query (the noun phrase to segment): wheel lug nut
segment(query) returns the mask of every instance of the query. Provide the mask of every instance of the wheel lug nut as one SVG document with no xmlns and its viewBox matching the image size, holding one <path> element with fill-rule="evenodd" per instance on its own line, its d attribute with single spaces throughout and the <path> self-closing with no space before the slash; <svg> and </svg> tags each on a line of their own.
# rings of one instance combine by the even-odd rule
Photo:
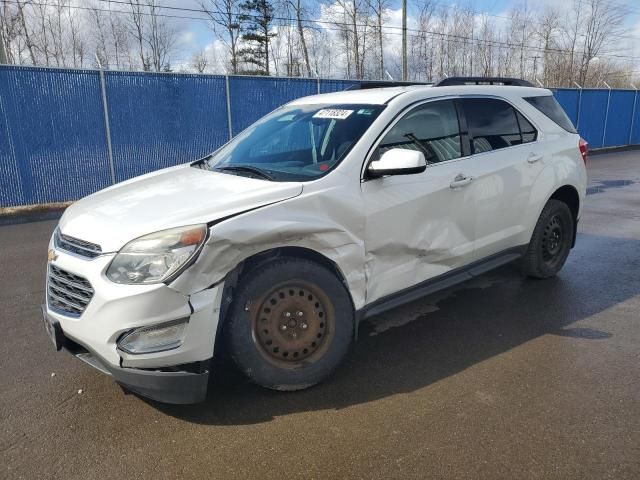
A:
<svg viewBox="0 0 640 480">
<path fill-rule="evenodd" d="M 297 314 L 300 318 L 301 317 L 303 316 L 303 312 L 302 311 L 298 311 Z"/>
<path fill-rule="evenodd" d="M 295 338 L 297 337 L 297 335 L 295 331 L 293 332 L 292 333 L 292 337 Z"/>
<path fill-rule="evenodd" d="M 287 325 L 281 325 L 280 328 L 282 331 L 286 331 L 287 329 Z"/>
<path fill-rule="evenodd" d="M 290 317 L 291 315 L 291 313 L 287 311 L 287 312 L 284 313 L 285 318 L 286 317 Z"/>
<path fill-rule="evenodd" d="M 302 329 L 307 329 L 307 325 L 306 323 L 302 323 L 301 326 Z"/>
</svg>

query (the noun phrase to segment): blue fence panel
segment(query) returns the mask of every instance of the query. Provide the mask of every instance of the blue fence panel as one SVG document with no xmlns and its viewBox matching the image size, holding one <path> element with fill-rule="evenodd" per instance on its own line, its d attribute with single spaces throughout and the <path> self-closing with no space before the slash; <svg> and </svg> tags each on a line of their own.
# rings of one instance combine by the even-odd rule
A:
<svg viewBox="0 0 640 480">
<path fill-rule="evenodd" d="M 345 90 L 355 85 L 359 85 L 361 82 L 354 80 L 347 80 L 325 79 L 320 80 L 320 89 L 321 93 L 328 93 Z"/>
<path fill-rule="evenodd" d="M 599 148 L 603 146 L 603 137 L 607 104 L 607 99 L 609 94 L 608 90 L 596 90 L 584 89 L 582 92 L 582 102 L 580 110 L 579 127 L 579 133 L 589 144 L 590 148 Z"/>
<path fill-rule="evenodd" d="M 556 99 L 563 108 L 575 126 L 577 123 L 579 109 L 580 91 L 575 89 L 554 89 L 553 92 Z"/>
<path fill-rule="evenodd" d="M 97 71 L 8 66 L 0 66 L 0 207 L 75 200 L 111 184 L 99 75 Z M 229 134 L 225 76 L 128 72 L 105 72 L 116 180 L 120 181 L 143 173 L 195 159 L 213 150 L 228 140 Z M 608 90 L 584 89 L 555 89 L 554 95 L 592 148 L 640 143 L 640 96 L 635 91 L 612 90 L 604 135 Z M 293 99 L 322 92 L 342 91 L 361 82 L 355 80 L 278 78 L 233 76 L 228 78 L 233 134 L 237 134 L 264 114 Z"/>
<path fill-rule="evenodd" d="M 633 110 L 633 106 L 635 91 L 616 90 L 612 90 L 609 105 L 609 115 L 608 113 L 604 145 L 605 147 L 620 146 L 628 144 L 629 140 Z"/>
<path fill-rule="evenodd" d="M 313 79 L 301 79 L 285 78 L 238 76 L 230 76 L 229 81 L 230 97 L 232 108 L 232 131 L 235 136 L 261 117 L 278 107 L 290 101 L 303 96 L 313 95 L 317 93 L 317 81 Z"/>
<path fill-rule="evenodd" d="M 633 111 L 634 113 L 632 117 L 631 138 L 630 144 L 640 144 L 640 92 L 636 91 L 634 92 L 634 96 L 633 105 L 634 103 Z"/>
<path fill-rule="evenodd" d="M 0 207 L 67 201 L 87 195 L 110 184 L 104 121 L 100 92 L 99 76 L 96 71 L 50 69 L 10 66 L 1 66 L 0 71 Z"/>
<path fill-rule="evenodd" d="M 151 171 L 179 164 L 206 155 L 229 139 L 224 76 L 192 75 L 175 75 L 127 72 L 106 72 L 106 83 L 116 181 L 121 181 Z"/>
</svg>

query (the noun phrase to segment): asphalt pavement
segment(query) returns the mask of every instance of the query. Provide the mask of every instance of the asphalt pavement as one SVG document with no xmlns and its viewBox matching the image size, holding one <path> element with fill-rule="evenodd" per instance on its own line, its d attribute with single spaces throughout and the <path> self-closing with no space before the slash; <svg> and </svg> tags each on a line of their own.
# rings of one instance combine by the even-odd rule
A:
<svg viewBox="0 0 640 480">
<path fill-rule="evenodd" d="M 54 352 L 42 326 L 39 305 L 43 300 L 47 242 L 56 221 L 0 226 L 0 479 L 53 479 L 236 479 L 350 478 L 623 479 L 640 479 L 640 151 L 591 156 L 589 166 L 590 187 L 576 244 L 563 271 L 556 278 L 542 281 L 522 278 L 513 264 L 469 282 L 381 315 L 366 323 L 346 362 L 327 383 L 293 394 L 267 391 L 248 383 L 224 361 L 218 363 L 206 403 L 189 406 L 160 405 L 123 392 L 113 381 L 64 352 Z"/>
</svg>

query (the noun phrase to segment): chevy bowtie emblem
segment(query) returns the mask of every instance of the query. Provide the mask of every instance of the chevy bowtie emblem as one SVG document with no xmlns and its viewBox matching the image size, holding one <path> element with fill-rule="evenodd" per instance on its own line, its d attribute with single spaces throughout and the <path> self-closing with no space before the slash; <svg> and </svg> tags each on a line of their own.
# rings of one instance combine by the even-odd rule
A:
<svg viewBox="0 0 640 480">
<path fill-rule="evenodd" d="M 48 249 L 48 257 L 47 255 L 48 262 L 50 262 L 55 261 L 58 257 L 58 255 L 54 249 L 50 249 L 49 251 Z"/>
</svg>

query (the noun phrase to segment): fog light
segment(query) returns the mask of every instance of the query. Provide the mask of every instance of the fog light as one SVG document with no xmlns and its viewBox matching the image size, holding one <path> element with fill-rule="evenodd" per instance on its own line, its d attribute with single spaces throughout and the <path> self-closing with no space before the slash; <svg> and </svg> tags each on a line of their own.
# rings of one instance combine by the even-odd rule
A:
<svg viewBox="0 0 640 480">
<path fill-rule="evenodd" d="M 185 329 L 189 319 L 182 319 L 170 323 L 166 323 L 158 326 L 144 327 L 136 329 L 131 332 L 124 335 L 118 342 L 118 348 L 123 351 L 130 354 L 141 354 L 157 352 L 169 350 L 177 348 L 183 344 Z"/>
</svg>

